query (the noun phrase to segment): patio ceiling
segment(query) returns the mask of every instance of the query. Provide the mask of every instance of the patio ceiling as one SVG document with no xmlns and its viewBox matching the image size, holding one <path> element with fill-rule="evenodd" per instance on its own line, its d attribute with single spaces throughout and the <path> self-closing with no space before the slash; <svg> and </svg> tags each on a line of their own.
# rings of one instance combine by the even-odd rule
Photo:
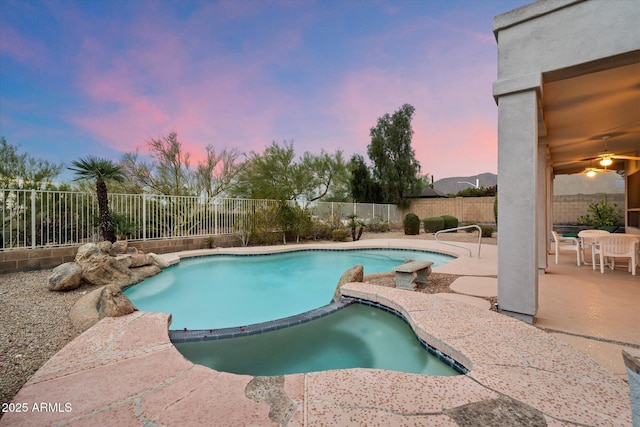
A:
<svg viewBox="0 0 640 427">
<path fill-rule="evenodd" d="M 640 52 L 636 51 L 626 57 L 596 63 L 570 70 L 565 70 L 545 74 L 542 97 L 542 111 L 541 136 L 546 133 L 548 144 L 548 154 L 555 174 L 567 174 L 583 172 L 587 167 L 601 167 L 596 160 L 589 160 L 605 150 L 605 142 L 603 138 L 608 136 L 606 144 L 609 152 L 619 155 L 640 156 Z M 617 160 L 608 169 L 624 169 L 624 160 Z"/>
</svg>

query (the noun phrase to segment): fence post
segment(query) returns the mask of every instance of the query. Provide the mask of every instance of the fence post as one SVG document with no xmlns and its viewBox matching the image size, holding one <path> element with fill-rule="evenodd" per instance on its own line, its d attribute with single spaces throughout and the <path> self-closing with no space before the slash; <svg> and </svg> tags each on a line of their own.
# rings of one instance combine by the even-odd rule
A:
<svg viewBox="0 0 640 427">
<path fill-rule="evenodd" d="M 31 224 L 32 248 L 36 249 L 36 194 L 36 190 L 34 189 L 32 190 L 31 191 Z"/>
<path fill-rule="evenodd" d="M 146 193 L 142 193 L 142 227 L 143 233 L 142 237 L 143 241 L 146 241 L 147 235 L 146 225 L 147 221 L 146 222 L 147 217 L 146 210 L 146 202 L 147 196 L 146 198 Z"/>
<path fill-rule="evenodd" d="M 214 203 L 214 235 L 218 236 L 218 205 L 212 198 L 212 202 Z"/>
</svg>

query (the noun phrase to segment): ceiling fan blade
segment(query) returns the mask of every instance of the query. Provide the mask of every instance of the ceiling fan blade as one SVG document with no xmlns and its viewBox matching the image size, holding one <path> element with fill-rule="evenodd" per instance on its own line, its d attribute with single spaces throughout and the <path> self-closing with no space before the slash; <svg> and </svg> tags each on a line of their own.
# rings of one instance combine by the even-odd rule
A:
<svg viewBox="0 0 640 427">
<path fill-rule="evenodd" d="M 640 160 L 640 157 L 636 156 L 620 155 L 613 154 L 609 156 L 614 159 L 631 160 Z"/>
<path fill-rule="evenodd" d="M 632 126 L 638 124 L 640 124 L 640 120 L 636 120 L 636 121 L 628 123 L 623 124 L 603 131 L 603 133 L 606 133 L 610 131 L 627 127 Z"/>
</svg>

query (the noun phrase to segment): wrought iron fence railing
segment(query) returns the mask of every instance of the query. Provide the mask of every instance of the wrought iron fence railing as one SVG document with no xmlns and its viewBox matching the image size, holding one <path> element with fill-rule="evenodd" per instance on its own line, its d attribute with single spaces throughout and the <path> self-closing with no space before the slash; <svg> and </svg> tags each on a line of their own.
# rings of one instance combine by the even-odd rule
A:
<svg viewBox="0 0 640 427">
<path fill-rule="evenodd" d="M 131 240 L 144 240 L 237 234 L 242 232 L 250 216 L 279 202 L 271 200 L 260 200 L 182 196 L 170 196 L 146 194 L 109 194 L 109 204 L 117 233 Z M 100 240 L 98 209 L 95 194 L 89 193 L 39 190 L 0 189 L 0 250 L 16 248 L 40 248 L 50 246 L 68 246 Z M 309 214 L 317 220 L 338 219 L 343 221 L 351 214 L 356 214 L 359 219 L 367 221 L 376 218 L 382 221 L 398 222 L 399 211 L 395 205 L 340 203 L 336 202 L 316 202 L 306 207 Z"/>
</svg>

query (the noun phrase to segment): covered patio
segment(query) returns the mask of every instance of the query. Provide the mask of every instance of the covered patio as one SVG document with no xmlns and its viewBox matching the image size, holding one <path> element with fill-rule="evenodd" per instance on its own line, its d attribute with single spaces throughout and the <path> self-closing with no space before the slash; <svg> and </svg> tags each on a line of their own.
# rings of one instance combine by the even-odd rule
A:
<svg viewBox="0 0 640 427">
<path fill-rule="evenodd" d="M 640 17 L 640 3 L 632 1 L 604 2 L 594 1 L 558 0 L 532 3 L 494 18 L 494 32 L 498 45 L 498 78 L 493 87 L 493 93 L 498 106 L 498 185 L 499 235 L 498 300 L 501 312 L 542 327 L 554 322 L 565 322 L 580 335 L 601 336 L 601 329 L 614 318 L 622 323 L 636 321 L 640 296 L 640 276 L 633 276 L 624 270 L 602 273 L 562 261 L 558 266 L 548 262 L 552 223 L 553 180 L 556 175 L 580 173 L 590 170 L 595 173 L 619 173 L 625 177 L 625 203 L 623 209 L 626 233 L 640 234 L 640 61 L 640 33 L 636 30 Z M 621 342 L 640 343 L 638 332 L 618 337 Z M 611 302 L 609 310 L 593 304 L 595 300 Z M 552 297 L 547 293 L 552 290 L 559 293 Z"/>
<path fill-rule="evenodd" d="M 632 276 L 624 269 L 608 270 L 603 274 L 589 266 L 578 267 L 575 262 L 575 257 L 569 252 L 561 252 L 559 265 L 554 264 L 554 255 L 550 255 L 546 274 L 540 274 L 538 290 L 539 305 L 535 320 L 535 325 L 583 352 L 622 379 L 626 379 L 627 375 L 621 354 L 623 348 L 640 348 L 640 279 Z"/>
</svg>

